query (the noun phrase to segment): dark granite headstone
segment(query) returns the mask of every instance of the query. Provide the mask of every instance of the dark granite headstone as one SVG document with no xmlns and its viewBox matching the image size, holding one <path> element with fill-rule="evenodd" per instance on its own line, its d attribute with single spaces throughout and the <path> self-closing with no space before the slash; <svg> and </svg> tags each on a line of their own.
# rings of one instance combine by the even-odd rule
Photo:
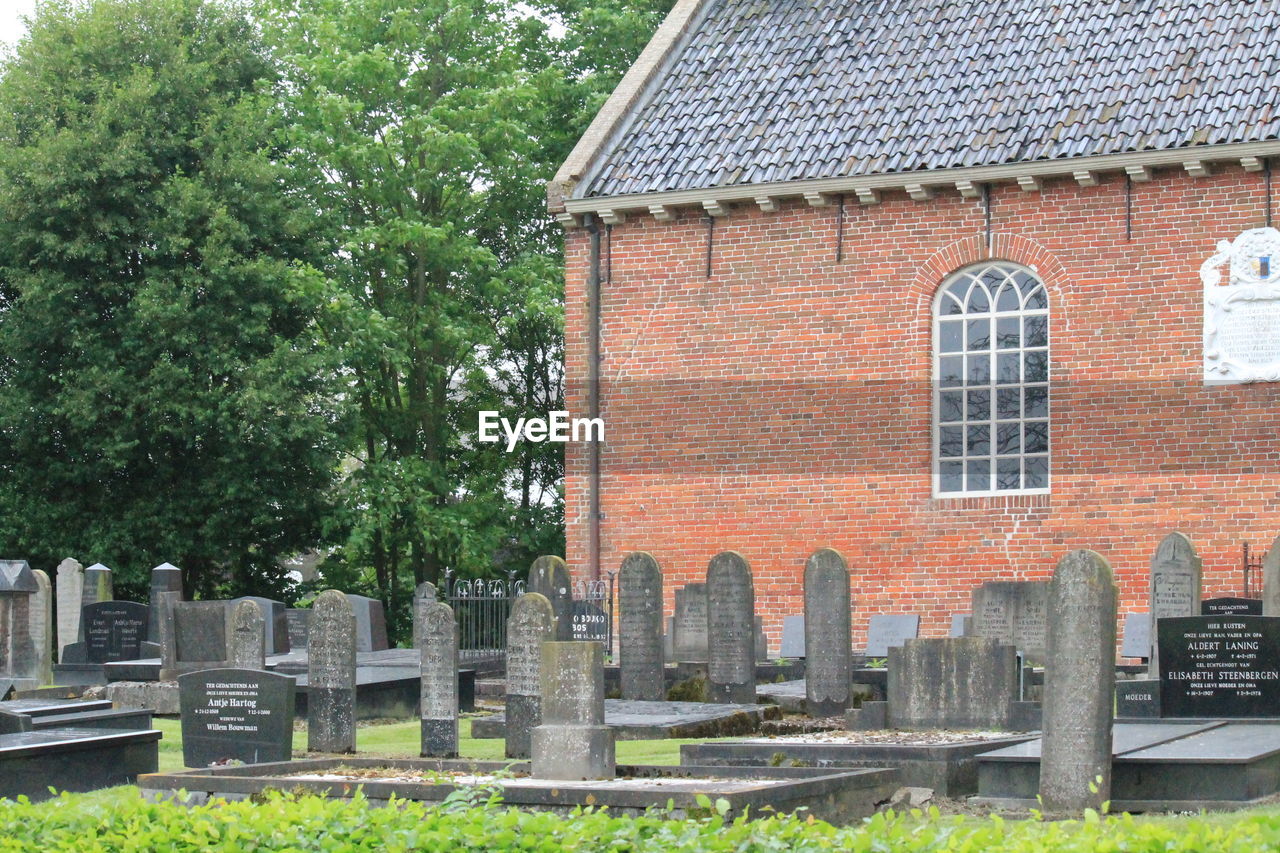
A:
<svg viewBox="0 0 1280 853">
<path fill-rule="evenodd" d="M 155 606 L 159 600 L 159 593 L 169 592 L 177 594 L 177 601 L 182 598 L 183 590 L 181 570 L 166 561 L 151 570 L 150 583 L 150 601 L 148 636 L 154 641 L 160 637 L 160 628 L 159 624 L 161 616 L 159 608 Z"/>
<path fill-rule="evenodd" d="M 143 644 L 149 640 L 150 615 L 148 606 L 137 603 L 124 601 L 109 601 L 88 604 L 83 607 L 82 622 L 84 629 L 86 662 L 95 663 L 134 660 L 144 657 Z"/>
<path fill-rule="evenodd" d="M 823 548 L 812 554 L 806 563 L 803 576 L 805 613 L 803 618 L 804 632 L 804 649 L 813 651 L 806 658 L 806 708 L 811 717 L 824 717 L 842 714 L 850 704 L 852 663 L 851 632 L 850 575 L 844 558 L 835 549 Z"/>
<path fill-rule="evenodd" d="M 518 598 L 513 606 L 507 623 L 506 688 L 506 726 L 505 753 L 507 758 L 528 758 L 530 754 L 530 731 L 541 722 L 540 677 L 540 651 L 543 643 L 555 639 L 555 618 L 553 608 L 545 596 L 537 593 L 526 593 Z"/>
<path fill-rule="evenodd" d="M 541 556 L 535 560 L 530 570 L 525 591 L 543 595 L 551 603 L 557 620 L 556 633 L 557 640 L 572 640 L 573 603 L 572 589 L 567 566 L 564 560 L 557 556 Z"/>
<path fill-rule="evenodd" d="M 1050 585 L 1047 655 L 1043 699 L 1043 723 L 1039 791 L 1045 810 L 1053 812 L 1080 812 L 1089 807 L 1098 810 L 1110 799 L 1113 709 L 1115 693 L 1115 655 L 1118 594 L 1109 563 L 1094 551 L 1076 550 L 1061 558 Z"/>
<path fill-rule="evenodd" d="M 1017 654 L 1014 647 L 990 638 L 949 638 L 907 639 L 903 646 L 888 649 L 887 696 L 887 723 L 890 728 L 909 730 L 947 729 L 1003 729 L 1009 725 L 1013 706 L 1018 697 Z"/>
<path fill-rule="evenodd" d="M 1149 588 L 1152 652 L 1149 656 L 1152 673 L 1159 672 L 1156 620 L 1173 617 L 1201 616 L 1202 563 L 1189 539 L 1183 534 L 1175 532 L 1166 536 L 1161 542 L 1151 560 L 1150 567 Z"/>
<path fill-rule="evenodd" d="M 356 750 L 355 698 L 356 670 L 355 620 L 350 602 L 342 592 L 328 589 L 317 597 L 312 607 L 308 653 L 308 752 L 349 753 Z"/>
<path fill-rule="evenodd" d="M 1149 612 L 1125 613 L 1121 653 L 1121 657 L 1136 658 L 1147 658 L 1151 651 L 1151 642 L 1150 635 L 1151 621 Z"/>
<path fill-rule="evenodd" d="M 221 668 L 184 674 L 178 676 L 184 762 L 187 767 L 199 768 L 231 759 L 250 764 L 291 760 L 292 754 L 295 685 L 293 677 L 260 670 Z"/>
<path fill-rule="evenodd" d="M 266 621 L 261 607 L 256 600 L 247 598 L 236 601 L 231 608 L 231 625 L 228 635 L 228 666 L 237 669 L 265 669 L 266 647 Z"/>
<path fill-rule="evenodd" d="M 971 635 L 972 631 L 971 627 L 972 619 L 971 615 L 966 613 L 957 613 L 951 615 L 949 634 L 950 637 L 962 637 Z"/>
<path fill-rule="evenodd" d="M 675 606 L 673 619 L 675 660 L 684 663 L 703 663 L 707 662 L 708 646 L 708 625 L 707 592 L 705 583 L 692 583 L 675 590 Z"/>
<path fill-rule="evenodd" d="M 235 602 L 248 600 L 256 602 L 261 609 L 265 622 L 265 638 L 267 655 L 284 654 L 290 652 L 286 605 L 282 602 L 258 596 L 245 596 L 231 601 L 228 606 L 234 606 Z"/>
<path fill-rule="evenodd" d="M 1161 716 L 1169 718 L 1236 718 L 1277 716 L 1280 708 L 1280 617 L 1256 616 L 1193 616 L 1163 618 L 1159 621 L 1160 679 Z"/>
<path fill-rule="evenodd" d="M 1158 679 L 1139 679 L 1116 681 L 1116 716 L 1122 718 L 1160 718 L 1160 695 Z"/>
<path fill-rule="evenodd" d="M 422 757 L 452 758 L 458 755 L 459 740 L 458 649 L 458 629 L 452 609 L 447 604 L 420 597 L 415 600 L 416 635 L 419 639 L 421 686 L 420 698 L 421 752 Z"/>
<path fill-rule="evenodd" d="M 665 696 L 662 637 L 663 576 L 655 557 L 643 551 L 627 555 L 621 565 L 619 575 L 619 594 L 620 674 L 622 698 L 629 700 L 663 700 Z"/>
<path fill-rule="evenodd" d="M 886 657 L 890 648 L 903 645 L 907 639 L 912 639 L 918 637 L 919 621 L 919 614 L 877 614 L 870 617 L 868 628 L 866 655 L 870 657 Z"/>
<path fill-rule="evenodd" d="M 1201 615 L 1262 615 L 1263 605 L 1262 599 L 1258 599 L 1238 597 L 1218 597 L 1216 598 L 1204 599 L 1201 603 Z"/>
<path fill-rule="evenodd" d="M 972 594 L 972 635 L 992 638 L 1016 646 L 1030 662 L 1044 661 L 1046 639 L 1046 610 L 1049 581 L 989 581 L 975 589 Z"/>
<path fill-rule="evenodd" d="M 541 724 L 531 732 L 532 774 L 535 778 L 565 780 L 612 779 L 616 776 L 614 731 L 604 724 L 604 696 L 603 647 L 597 642 L 547 642 L 542 645 L 540 668 L 540 691 L 543 698 Z"/>
<path fill-rule="evenodd" d="M 389 648 L 384 607 L 381 600 L 360 595 L 348 594 L 356 620 L 357 628 L 357 652 L 383 651 Z"/>
<path fill-rule="evenodd" d="M 784 659 L 801 659 L 805 657 L 805 619 L 803 614 L 785 615 L 783 620 L 782 633 L 779 656 Z"/>
<path fill-rule="evenodd" d="M 754 592 L 751 571 L 745 559 L 737 552 L 727 551 L 716 555 L 710 562 L 707 574 L 708 652 L 708 700 L 714 702 L 741 704 L 753 703 L 756 698 L 755 685 Z"/>
<path fill-rule="evenodd" d="M 608 638 L 608 616 L 600 607 L 590 601 L 572 601 L 571 638 L 576 641 L 594 641 L 604 643 Z"/>
<path fill-rule="evenodd" d="M 308 627 L 310 616 L 310 610 L 302 608 L 287 608 L 286 613 L 287 630 L 291 650 L 297 651 L 306 650 L 308 643 Z"/>
</svg>

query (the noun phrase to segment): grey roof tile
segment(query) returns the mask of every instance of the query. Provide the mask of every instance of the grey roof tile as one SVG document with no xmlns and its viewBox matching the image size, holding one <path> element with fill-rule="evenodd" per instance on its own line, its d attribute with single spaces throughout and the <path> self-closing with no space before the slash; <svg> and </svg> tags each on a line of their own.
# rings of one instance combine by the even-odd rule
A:
<svg viewBox="0 0 1280 853">
<path fill-rule="evenodd" d="M 670 64 L 661 82 L 584 189 L 592 197 L 912 170 L 984 165 L 1275 138 L 1280 134 L 1274 93 L 1280 89 L 1279 5 L 1240 0 L 1082 0 L 1063 4 L 1036 0 L 713 0 L 707 15 Z"/>
</svg>

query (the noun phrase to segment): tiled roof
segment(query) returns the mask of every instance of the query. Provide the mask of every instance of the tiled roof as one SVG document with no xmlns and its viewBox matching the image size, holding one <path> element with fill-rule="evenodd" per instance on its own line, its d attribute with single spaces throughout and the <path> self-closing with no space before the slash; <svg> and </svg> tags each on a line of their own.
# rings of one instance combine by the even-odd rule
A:
<svg viewBox="0 0 1280 853">
<path fill-rule="evenodd" d="M 1272 2 L 1191 0 L 1003 0 L 994 3 L 969 0 L 709 0 L 709 9 L 664 69 L 661 80 L 587 182 L 584 195 L 595 197 L 1007 163 L 1271 139 L 1280 136 L 1280 6 Z"/>
</svg>

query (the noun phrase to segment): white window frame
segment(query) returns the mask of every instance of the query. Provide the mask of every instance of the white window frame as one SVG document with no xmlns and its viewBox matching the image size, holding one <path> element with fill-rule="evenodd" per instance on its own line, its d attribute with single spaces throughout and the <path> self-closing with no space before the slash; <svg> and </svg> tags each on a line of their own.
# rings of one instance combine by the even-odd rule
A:
<svg viewBox="0 0 1280 853">
<path fill-rule="evenodd" d="M 932 497 L 942 499 L 1045 495 L 1051 492 L 1054 443 L 1052 439 L 1052 346 L 1051 325 L 1052 307 L 1047 286 L 1035 270 L 1009 261 L 991 260 L 967 266 L 948 275 L 937 289 L 931 306 L 932 346 L 932 406 L 931 427 Z M 1000 287 L 993 293 L 988 289 L 989 306 L 987 312 L 966 312 L 961 314 L 942 315 L 941 310 L 949 288 L 959 280 L 971 280 L 994 268 L 1004 270 L 1008 279 L 1020 273 L 1033 277 L 1043 290 L 1045 307 L 1041 309 L 1026 308 L 1025 300 L 1034 290 L 1022 296 L 1017 311 L 998 311 L 994 302 Z M 963 330 L 968 319 L 988 319 L 990 324 L 989 346 L 985 351 L 991 360 L 987 385 L 968 384 L 968 351 L 962 334 L 960 354 L 965 354 L 963 377 L 959 386 L 942 387 L 942 325 L 945 320 L 961 323 Z M 984 490 L 942 490 L 941 466 L 944 461 L 940 444 L 942 426 L 962 425 L 962 456 L 945 458 L 947 462 L 960 461 L 964 474 L 962 484 L 968 484 L 968 428 L 971 423 L 989 425 L 988 452 L 972 457 L 990 459 L 989 488 Z M 1025 463 L 1028 457 L 1044 457 L 1046 466 L 1044 487 L 1004 489 L 996 488 L 997 426 L 1019 424 L 1020 449 L 1017 454 L 1004 454 L 1003 459 L 1019 458 L 1020 481 L 1026 477 Z M 985 388 L 990 391 L 988 420 L 969 421 L 966 396 L 961 397 L 961 421 L 942 423 L 942 393 L 959 389 Z M 1024 318 L 1037 316 L 1045 317 L 1045 382 L 1026 380 L 1026 352 L 1041 347 L 1026 347 Z M 1000 419 L 997 407 L 997 391 L 1001 389 L 1019 388 L 1020 410 L 1018 419 Z M 997 318 L 1018 317 L 1020 334 L 1017 348 L 1001 348 L 997 336 Z M 1017 352 L 1020 381 L 998 384 L 996 355 Z M 1026 453 L 1026 423 L 1045 422 L 1047 448 L 1044 453 Z M 1046 388 L 1045 416 L 1028 417 L 1026 407 L 1027 386 L 1041 386 Z M 955 356 L 957 351 L 944 354 Z"/>
</svg>

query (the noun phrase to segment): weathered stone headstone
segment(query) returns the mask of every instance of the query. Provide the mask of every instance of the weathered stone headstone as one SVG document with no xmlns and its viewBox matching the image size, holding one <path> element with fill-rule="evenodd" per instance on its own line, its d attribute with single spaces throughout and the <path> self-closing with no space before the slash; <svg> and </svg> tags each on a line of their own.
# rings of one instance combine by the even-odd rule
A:
<svg viewBox="0 0 1280 853">
<path fill-rule="evenodd" d="M 228 666 L 237 669 L 265 669 L 266 649 L 266 622 L 261 608 L 257 601 L 250 599 L 240 599 L 233 604 L 231 610 L 231 627 L 228 633 Z"/>
<path fill-rule="evenodd" d="M 755 683 L 754 592 L 751 571 L 745 559 L 737 552 L 725 551 L 711 558 L 706 580 L 708 624 L 708 700 L 714 702 L 740 704 L 754 703 L 756 699 Z"/>
<path fill-rule="evenodd" d="M 184 674 L 178 677 L 184 763 L 187 767 L 199 768 L 236 759 L 248 764 L 292 760 L 295 681 L 292 677 L 256 669 L 219 668 Z"/>
<path fill-rule="evenodd" d="M 1151 621 L 1149 612 L 1145 611 L 1125 614 L 1121 647 L 1121 656 L 1132 658 L 1146 658 L 1150 655 L 1152 643 L 1150 633 Z"/>
<path fill-rule="evenodd" d="M 258 604 L 264 617 L 266 650 L 268 655 L 288 653 L 290 651 L 286 605 L 282 602 L 259 596 L 245 596 L 231 601 L 227 605 L 232 608 L 237 601 L 253 601 Z"/>
<path fill-rule="evenodd" d="M 1157 627 L 1159 619 L 1200 615 L 1202 580 L 1202 563 L 1188 537 L 1178 532 L 1172 532 L 1162 540 L 1151 560 L 1149 584 L 1152 652 L 1149 656 L 1151 673 L 1159 673 Z"/>
<path fill-rule="evenodd" d="M 622 698 L 628 700 L 661 700 L 665 699 L 662 638 L 663 576 L 656 559 L 648 553 L 637 552 L 627 556 L 622 562 L 619 574 L 619 591 L 620 673 Z"/>
<path fill-rule="evenodd" d="M 110 568 L 100 563 L 96 563 L 85 569 L 83 577 L 82 598 L 82 607 L 94 603 L 114 600 L 113 585 L 113 574 Z"/>
<path fill-rule="evenodd" d="M 526 593 L 518 598 L 513 606 L 507 623 L 506 688 L 505 720 L 506 724 L 505 753 L 507 758 L 528 758 L 530 754 L 530 731 L 541 722 L 540 660 L 542 644 L 555 638 L 555 618 L 553 609 L 546 597 L 538 593 Z"/>
<path fill-rule="evenodd" d="M 556 631 L 556 638 L 560 640 L 572 640 L 572 619 L 573 611 L 572 588 L 566 562 L 558 556 L 541 556 L 535 560 L 530 570 L 526 587 L 527 592 L 542 594 L 551 604 L 557 620 Z"/>
<path fill-rule="evenodd" d="M 381 600 L 364 596 L 348 594 L 357 623 L 357 652 L 381 651 L 389 648 L 384 607 Z"/>
<path fill-rule="evenodd" d="M 881 658 L 887 656 L 890 648 L 903 645 L 907 639 L 912 639 L 918 636 L 920 618 L 918 614 L 875 614 L 870 617 L 868 625 L 866 655 L 870 657 Z"/>
<path fill-rule="evenodd" d="M 1115 655 L 1118 594 L 1109 563 L 1097 553 L 1078 549 L 1061 558 L 1055 570 L 1049 597 L 1048 642 L 1043 700 L 1043 728 L 1039 791 L 1046 811 L 1079 812 L 1087 808 L 1099 809 L 1110 797 L 1113 707 L 1115 692 Z"/>
<path fill-rule="evenodd" d="M 801 659 L 805 657 L 805 619 L 804 614 L 784 615 L 779 655 L 782 659 Z"/>
<path fill-rule="evenodd" d="M 1280 617 L 1254 616 L 1191 616 L 1160 619 L 1158 640 L 1160 657 L 1159 682 L 1161 716 L 1173 718 L 1239 718 L 1276 716 L 1280 705 Z"/>
<path fill-rule="evenodd" d="M 180 568 L 166 562 L 154 567 L 151 571 L 150 582 L 150 595 L 149 602 L 151 606 L 148 634 L 152 641 L 156 641 L 160 636 L 160 623 L 162 616 L 158 605 L 161 593 L 176 593 L 176 599 L 168 600 L 181 600 L 183 593 L 182 576 Z"/>
<path fill-rule="evenodd" d="M 705 583 L 691 583 L 675 591 L 674 630 L 674 638 L 673 643 L 676 660 L 683 663 L 705 663 L 708 658 L 708 623 L 707 592 Z"/>
<path fill-rule="evenodd" d="M 1200 615 L 1216 615 L 1220 616 L 1237 615 L 1263 615 L 1263 603 L 1261 599 L 1237 597 L 1216 597 L 1202 600 Z"/>
<path fill-rule="evenodd" d="M 459 736 L 458 721 L 459 707 L 458 684 L 458 629 L 452 609 L 446 604 L 425 598 L 415 598 L 415 634 L 419 639 L 421 682 L 420 695 L 421 755 L 426 757 L 452 758 L 458 756 Z"/>
<path fill-rule="evenodd" d="M 171 602 L 171 608 L 175 629 L 176 659 L 180 666 L 204 668 L 223 667 L 227 658 L 227 644 L 228 601 L 198 601 L 193 602 Z"/>
<path fill-rule="evenodd" d="M 308 629 L 310 614 L 310 610 L 302 608 L 287 608 L 286 613 L 286 621 L 290 647 L 291 651 L 301 651 L 307 649 L 308 639 Z"/>
<path fill-rule="evenodd" d="M 349 753 L 356 749 L 355 700 L 356 662 L 355 619 L 350 602 L 342 591 L 328 590 L 319 595 L 313 604 L 309 638 L 308 695 L 308 752 Z"/>
<path fill-rule="evenodd" d="M 413 624 L 413 647 L 419 650 L 422 646 L 422 641 L 418 634 L 419 622 L 416 615 L 421 602 L 435 602 L 439 599 L 437 589 L 434 584 L 424 581 L 415 588 L 413 610 L 415 616 Z"/>
<path fill-rule="evenodd" d="M 1003 729 L 1009 726 L 1018 692 L 1017 650 L 1012 646 L 990 637 L 907 639 L 903 646 L 888 649 L 887 696 L 887 723 L 890 728 L 909 730 L 949 729 Z"/>
<path fill-rule="evenodd" d="M 89 663 L 103 663 L 138 659 L 147 656 L 144 652 L 147 643 L 150 619 L 148 607 L 139 603 L 124 601 L 107 601 L 87 604 L 82 608 L 82 619 L 84 638 L 83 659 Z M 70 653 L 68 657 L 79 657 Z"/>
<path fill-rule="evenodd" d="M 178 662 L 177 639 L 177 622 L 176 609 L 180 603 L 180 594 L 172 592 L 158 592 L 151 603 L 152 612 L 159 611 L 157 625 L 159 633 L 155 639 L 160 648 L 161 666 L 159 676 L 162 681 L 175 679 L 182 669 Z"/>
<path fill-rule="evenodd" d="M 825 717 L 843 713 L 850 701 L 852 659 L 851 632 L 850 579 L 846 561 L 836 550 L 825 548 L 817 551 L 807 560 L 804 571 L 804 649 L 813 651 L 805 658 L 806 708 L 811 717 Z"/>
<path fill-rule="evenodd" d="M 26 561 L 0 561 L 0 680 L 36 680 L 38 671 L 35 648 L 30 629 L 30 616 L 31 600 L 39 589 L 33 573 Z"/>
<path fill-rule="evenodd" d="M 80 620 L 82 605 L 83 566 L 73 558 L 66 558 L 57 567 L 56 587 L 57 607 L 56 612 L 58 640 L 58 661 L 62 661 L 65 647 L 80 640 Z"/>
<path fill-rule="evenodd" d="M 41 570 L 33 570 L 32 574 L 39 590 L 32 595 L 29 614 L 29 627 L 35 658 L 33 677 L 37 679 L 41 685 L 49 685 L 53 683 L 53 644 L 52 640 L 53 624 L 53 599 L 51 583 L 47 574 Z"/>
<path fill-rule="evenodd" d="M 753 641 L 756 661 L 767 662 L 769 658 L 769 650 L 767 634 L 764 629 L 763 621 L 763 617 L 756 615 L 753 621 Z"/>
<path fill-rule="evenodd" d="M 973 636 L 992 638 L 1016 646 L 1029 661 L 1040 662 L 1044 660 L 1046 644 L 1048 581 L 990 581 L 973 590 L 971 631 Z"/>
<path fill-rule="evenodd" d="M 1263 596 L 1263 615 L 1270 616 L 1280 616 L 1280 536 L 1277 536 L 1273 541 L 1263 560 L 1262 574 Z"/>
<path fill-rule="evenodd" d="M 613 779 L 616 774 L 614 733 L 604 722 L 603 647 L 598 642 L 544 642 L 540 665 L 540 688 L 543 699 L 541 724 L 531 731 L 532 775 L 536 778 L 564 780 Z"/>
</svg>

